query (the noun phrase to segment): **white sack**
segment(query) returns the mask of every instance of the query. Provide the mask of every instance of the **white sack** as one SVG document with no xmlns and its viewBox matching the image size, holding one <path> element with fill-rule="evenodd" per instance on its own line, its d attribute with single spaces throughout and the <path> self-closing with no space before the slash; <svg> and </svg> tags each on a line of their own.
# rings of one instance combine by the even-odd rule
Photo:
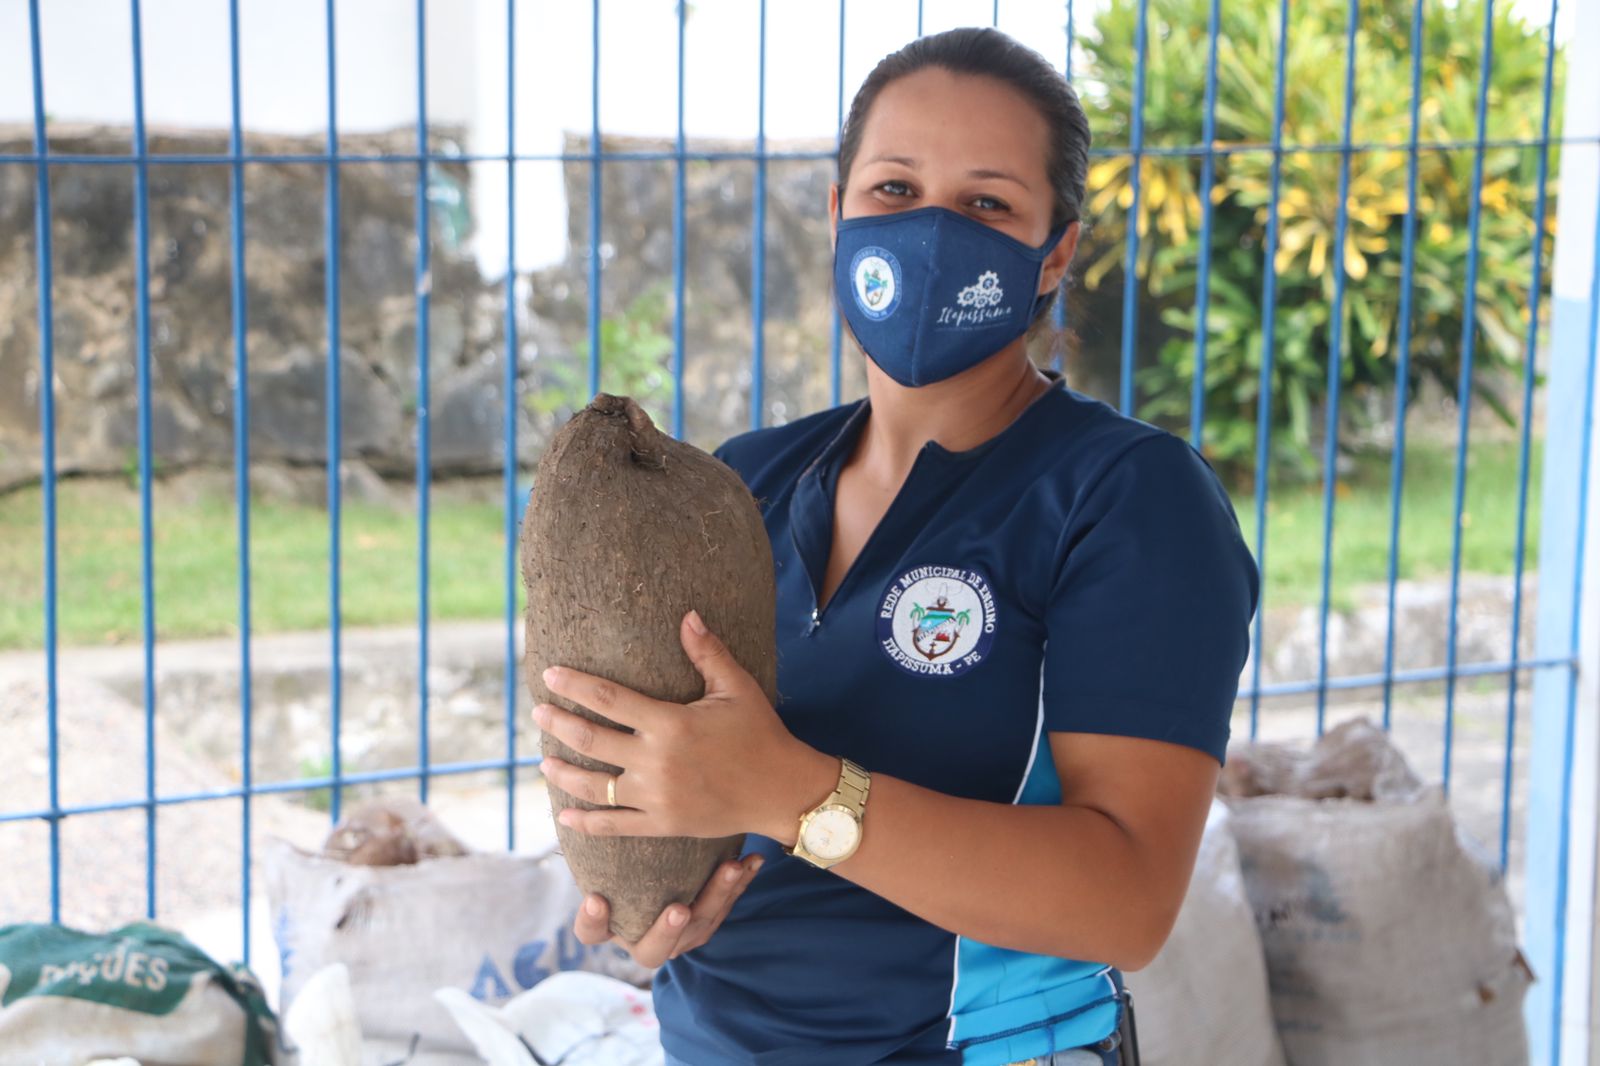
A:
<svg viewBox="0 0 1600 1066">
<path fill-rule="evenodd" d="M 1190 885 L 1175 927 L 1156 959 L 1145 969 L 1124 975 L 1133 995 L 1141 1055 L 1146 1066 L 1188 1066 L 1200 1063 L 1234 1066 L 1284 1066 L 1284 1058 L 1273 1019 L 1261 943 L 1242 878 L 1237 847 L 1230 831 L 1228 809 L 1221 801 L 1213 801 Z"/>
<path fill-rule="evenodd" d="M 605 974 L 644 987 L 652 976 L 616 945 L 585 946 L 573 936 L 572 925 L 583 896 L 561 856 L 483 853 L 396 866 L 358 866 L 310 854 L 269 837 L 264 857 L 267 889 L 282 963 L 281 1011 L 286 1009 L 313 973 L 334 962 L 347 966 L 361 1030 L 368 1039 L 407 1041 L 420 1034 L 420 1050 L 472 1052 L 472 1047 L 432 994 L 440 987 L 458 988 L 482 1002 L 497 1006 L 558 971 L 583 970 Z"/>
<path fill-rule="evenodd" d="M 1497 866 L 1458 828 L 1440 789 L 1421 786 L 1410 772 L 1398 773 L 1388 737 L 1370 723 L 1356 720 L 1326 735 L 1288 776 L 1314 795 L 1357 797 L 1315 799 L 1296 794 L 1232 799 L 1232 828 L 1265 952 L 1275 1017 L 1290 1066 L 1524 1066 L 1529 1061 L 1521 1005 L 1531 976 L 1517 948 L 1513 915 Z M 1248 763 L 1258 745 L 1239 750 L 1237 760 Z"/>
</svg>

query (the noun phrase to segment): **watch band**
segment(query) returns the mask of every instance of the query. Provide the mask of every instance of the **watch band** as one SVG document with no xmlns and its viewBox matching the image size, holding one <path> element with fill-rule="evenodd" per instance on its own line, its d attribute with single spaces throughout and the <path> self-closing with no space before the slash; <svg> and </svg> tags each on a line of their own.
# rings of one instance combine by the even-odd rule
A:
<svg viewBox="0 0 1600 1066">
<path fill-rule="evenodd" d="M 862 814 L 870 787 L 870 775 L 859 765 L 847 758 L 841 757 L 842 767 L 838 785 L 830 800 L 842 803 L 854 810 L 858 815 Z"/>
</svg>

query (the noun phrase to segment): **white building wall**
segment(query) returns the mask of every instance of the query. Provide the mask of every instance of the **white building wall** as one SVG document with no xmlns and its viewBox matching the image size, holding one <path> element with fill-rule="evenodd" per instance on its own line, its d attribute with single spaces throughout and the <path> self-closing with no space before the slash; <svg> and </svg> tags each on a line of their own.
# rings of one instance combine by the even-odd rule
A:
<svg viewBox="0 0 1600 1066">
<path fill-rule="evenodd" d="M 325 7 L 322 0 L 240 0 L 241 112 L 247 130 L 318 135 L 327 128 Z M 130 4 L 125 0 L 40 0 L 46 110 L 51 121 L 132 125 L 133 113 Z M 226 0 L 141 0 L 147 125 L 225 129 L 230 119 L 229 25 Z M 502 155 L 506 149 L 506 9 L 503 0 L 433 0 L 428 6 L 428 105 L 430 121 L 468 128 L 467 152 Z M 519 154 L 557 154 L 565 131 L 588 132 L 591 124 L 591 5 L 557 0 L 517 0 L 517 150 Z M 602 0 L 600 112 L 604 132 L 671 138 L 677 130 L 677 25 L 675 0 Z M 416 122 L 415 4 L 410 0 L 336 0 L 338 126 L 351 133 L 410 126 Z M 685 125 L 688 136 L 753 140 L 758 128 L 759 4 L 754 0 L 691 0 L 686 51 Z M 837 130 L 839 6 L 828 0 L 768 0 L 766 132 L 770 139 L 831 138 Z M 566 254 L 566 209 L 557 164 L 519 164 L 517 258 L 519 269 L 535 269 Z M 847 9 L 846 98 L 880 57 L 911 38 L 917 29 L 915 0 L 855 0 Z M 0 124 L 32 122 L 27 0 L 0 0 Z M 476 251 L 487 272 L 499 272 L 506 262 L 506 168 L 488 162 L 473 168 Z M 1047 0 L 1001 0 L 1001 26 L 1064 65 L 1066 4 Z M 990 22 L 993 0 L 926 0 L 924 29 Z M 1079 18 L 1101 0 L 1077 3 Z"/>
</svg>

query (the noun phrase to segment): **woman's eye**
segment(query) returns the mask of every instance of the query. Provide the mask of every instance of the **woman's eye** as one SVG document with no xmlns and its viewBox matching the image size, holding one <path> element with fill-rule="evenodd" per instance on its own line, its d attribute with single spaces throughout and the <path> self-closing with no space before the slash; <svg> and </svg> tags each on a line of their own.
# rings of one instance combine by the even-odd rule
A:
<svg viewBox="0 0 1600 1066">
<path fill-rule="evenodd" d="M 1003 211 L 1008 210 L 1008 206 L 1002 201 L 993 197 L 987 196 L 981 196 L 976 198 L 972 201 L 973 205 L 979 209 L 985 211 Z"/>
<path fill-rule="evenodd" d="M 891 180 L 881 183 L 878 187 L 879 190 L 896 197 L 907 196 L 911 194 L 909 186 L 904 182 L 896 180 Z"/>
</svg>

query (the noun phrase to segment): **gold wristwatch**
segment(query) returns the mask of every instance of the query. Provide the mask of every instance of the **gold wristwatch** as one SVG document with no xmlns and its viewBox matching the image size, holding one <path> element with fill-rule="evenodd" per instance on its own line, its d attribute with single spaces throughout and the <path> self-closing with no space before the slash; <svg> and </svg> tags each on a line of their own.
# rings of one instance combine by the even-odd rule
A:
<svg viewBox="0 0 1600 1066">
<path fill-rule="evenodd" d="M 860 766 L 843 757 L 839 782 L 834 792 L 815 807 L 801 816 L 795 848 L 784 848 L 786 853 L 805 860 L 820 868 L 826 869 L 850 857 L 858 849 L 863 833 L 864 810 L 870 786 L 870 774 Z"/>
</svg>

